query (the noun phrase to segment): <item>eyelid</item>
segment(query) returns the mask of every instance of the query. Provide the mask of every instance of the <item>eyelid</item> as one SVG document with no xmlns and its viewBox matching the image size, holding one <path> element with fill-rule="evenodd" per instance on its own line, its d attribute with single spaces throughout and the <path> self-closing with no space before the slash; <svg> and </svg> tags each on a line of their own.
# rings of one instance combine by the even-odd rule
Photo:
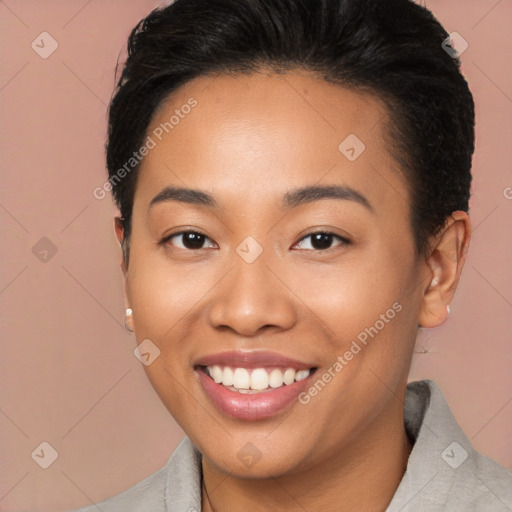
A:
<svg viewBox="0 0 512 512">
<path fill-rule="evenodd" d="M 204 233 L 196 229 L 182 229 L 178 231 L 165 236 L 159 243 L 159 245 L 164 245 L 168 243 L 172 238 L 188 233 L 192 233 L 200 235 L 206 237 L 204 238 L 213 242 L 213 240 Z M 192 250 L 190 249 L 184 249 L 191 252 L 196 252 L 202 249 L 198 249 Z"/>
<path fill-rule="evenodd" d="M 349 238 L 339 234 L 333 232 L 326 229 L 318 229 L 315 231 L 313 231 L 302 236 L 292 247 L 293 248 L 305 239 L 312 236 L 317 234 L 321 234 L 332 235 L 333 237 L 338 239 L 341 243 L 331 247 L 327 249 L 300 249 L 302 250 L 306 250 L 318 252 L 327 252 L 332 249 L 340 245 L 349 245 L 353 243 Z"/>
</svg>

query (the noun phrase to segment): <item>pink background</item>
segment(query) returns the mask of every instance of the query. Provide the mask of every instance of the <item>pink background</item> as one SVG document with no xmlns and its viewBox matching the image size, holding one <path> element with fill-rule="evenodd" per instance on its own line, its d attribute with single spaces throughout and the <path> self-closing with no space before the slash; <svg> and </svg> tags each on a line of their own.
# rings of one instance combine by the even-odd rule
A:
<svg viewBox="0 0 512 512">
<path fill-rule="evenodd" d="M 0 286 L 1 315 L 0 406 L 0 511 L 51 511 L 66 510 L 106 498 L 128 488 L 162 466 L 183 435 L 153 391 L 134 352 L 135 340 L 123 327 L 124 306 L 119 251 L 112 228 L 113 207 L 109 198 L 96 200 L 91 191 L 105 181 L 104 155 L 106 106 L 112 93 L 115 62 L 133 25 L 159 3 L 153 0 L 9 1 L 0 3 L 0 46 L 3 50 L 0 74 L 0 107 L 3 119 L 0 135 L 2 166 L 0 195 L 1 249 Z M 477 111 L 477 147 L 474 163 L 474 196 L 470 207 L 474 233 L 468 260 L 448 322 L 440 328 L 421 333 L 410 379 L 432 378 L 439 384 L 461 426 L 479 451 L 512 469 L 512 229 L 512 146 L 512 38 L 512 2 L 505 0 L 427 0 L 427 4 L 449 32 L 458 31 L 470 45 L 462 56 L 463 70 L 475 96 Z M 50 442 L 59 456 L 47 470 L 38 466 L 30 455 L 42 441 Z M 60 45 L 50 57 L 44 60 L 30 47 L 33 40 L 46 30 Z M 48 237 L 58 250 L 45 264 L 31 250 L 42 237 Z"/>
</svg>

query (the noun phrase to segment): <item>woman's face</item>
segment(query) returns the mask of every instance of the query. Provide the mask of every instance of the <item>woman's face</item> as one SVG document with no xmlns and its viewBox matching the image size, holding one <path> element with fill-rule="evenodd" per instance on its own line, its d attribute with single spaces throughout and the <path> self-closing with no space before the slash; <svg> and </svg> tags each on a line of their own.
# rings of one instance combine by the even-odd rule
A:
<svg viewBox="0 0 512 512">
<path fill-rule="evenodd" d="M 210 463 L 234 475 L 262 477 L 292 474 L 385 438 L 402 417 L 403 398 L 425 285 L 430 275 L 425 264 L 416 258 L 411 228 L 409 195 L 383 131 L 387 111 L 377 100 L 296 72 L 278 76 L 261 74 L 196 78 L 171 95 L 157 112 L 147 133 L 154 142 L 141 166 L 134 201 L 129 267 L 126 276 L 126 292 L 138 344 L 149 339 L 144 346 L 153 362 L 144 367 L 156 391 L 172 415 Z"/>
</svg>

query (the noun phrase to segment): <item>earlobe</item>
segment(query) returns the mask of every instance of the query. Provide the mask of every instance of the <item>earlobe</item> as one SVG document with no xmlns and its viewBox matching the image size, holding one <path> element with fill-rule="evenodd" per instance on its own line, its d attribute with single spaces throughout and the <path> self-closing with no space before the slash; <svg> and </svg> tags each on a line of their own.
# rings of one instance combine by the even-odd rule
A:
<svg viewBox="0 0 512 512">
<path fill-rule="evenodd" d="M 447 305 L 444 301 L 443 296 L 439 289 L 436 287 L 433 289 L 428 291 L 424 296 L 421 310 L 418 321 L 419 326 L 425 328 L 433 328 L 442 325 L 446 320 L 448 316 L 448 312 Z"/>
<path fill-rule="evenodd" d="M 131 308 L 126 308 L 125 313 L 125 318 L 124 323 L 126 330 L 130 332 L 134 332 L 133 319 L 133 312 Z"/>
<path fill-rule="evenodd" d="M 126 260 L 125 250 L 124 229 L 123 218 L 116 216 L 114 220 L 114 229 L 116 237 L 122 249 L 121 268 L 123 274 L 126 305 L 124 323 L 126 329 L 130 332 L 134 332 L 133 317 L 133 312 L 129 304 L 128 284 Z"/>
<path fill-rule="evenodd" d="M 469 247 L 471 230 L 470 221 L 467 213 L 460 211 L 455 211 L 448 219 L 440 233 L 433 237 L 430 254 L 427 259 L 429 284 L 424 291 L 418 322 L 421 327 L 438 327 L 445 322 L 450 312 L 449 305 L 452 301 L 466 258 L 467 252 Z"/>
</svg>

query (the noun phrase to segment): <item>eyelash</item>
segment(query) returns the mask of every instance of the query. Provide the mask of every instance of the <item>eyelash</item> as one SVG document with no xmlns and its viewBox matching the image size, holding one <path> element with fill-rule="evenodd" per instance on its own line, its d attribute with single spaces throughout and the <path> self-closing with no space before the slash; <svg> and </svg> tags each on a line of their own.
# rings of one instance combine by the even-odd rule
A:
<svg viewBox="0 0 512 512">
<path fill-rule="evenodd" d="M 336 239 L 340 240 L 340 243 L 327 249 L 305 249 L 310 250 L 317 252 L 326 252 L 338 246 L 348 245 L 352 244 L 350 240 L 346 238 L 331 232 L 327 231 L 317 231 L 308 234 L 302 237 L 294 246 L 298 244 L 304 240 L 313 236 L 319 234 L 329 235 Z M 166 245 L 172 238 L 190 233 L 203 236 L 205 239 L 210 240 L 205 234 L 198 231 L 192 230 L 185 230 L 169 235 L 160 241 L 160 245 Z M 183 250 L 194 252 L 196 252 L 204 248 L 196 249 L 192 249 L 184 248 Z"/>
</svg>

